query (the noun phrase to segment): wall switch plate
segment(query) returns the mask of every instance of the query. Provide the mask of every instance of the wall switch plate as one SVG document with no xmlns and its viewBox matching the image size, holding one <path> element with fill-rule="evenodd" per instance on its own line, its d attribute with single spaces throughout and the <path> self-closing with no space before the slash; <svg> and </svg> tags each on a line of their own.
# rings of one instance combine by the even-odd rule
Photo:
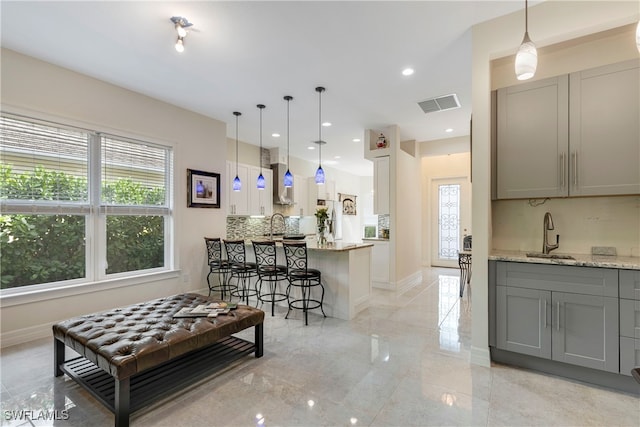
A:
<svg viewBox="0 0 640 427">
<path fill-rule="evenodd" d="M 612 256 L 616 256 L 617 252 L 615 247 L 605 247 L 595 246 L 597 247 L 592 247 L 591 250 L 592 255 Z"/>
</svg>

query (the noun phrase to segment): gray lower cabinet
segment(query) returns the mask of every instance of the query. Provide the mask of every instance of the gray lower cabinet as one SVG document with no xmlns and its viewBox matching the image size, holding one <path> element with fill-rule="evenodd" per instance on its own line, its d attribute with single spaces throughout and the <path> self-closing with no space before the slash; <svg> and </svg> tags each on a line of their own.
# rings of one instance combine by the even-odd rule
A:
<svg viewBox="0 0 640 427">
<path fill-rule="evenodd" d="M 636 367 L 640 366 L 640 271 L 620 270 L 620 373 L 626 375 L 631 375 L 631 370 Z"/>
<path fill-rule="evenodd" d="M 615 373 L 619 373 L 618 270 L 596 268 L 503 262 L 498 262 L 496 268 L 496 348 Z"/>
</svg>

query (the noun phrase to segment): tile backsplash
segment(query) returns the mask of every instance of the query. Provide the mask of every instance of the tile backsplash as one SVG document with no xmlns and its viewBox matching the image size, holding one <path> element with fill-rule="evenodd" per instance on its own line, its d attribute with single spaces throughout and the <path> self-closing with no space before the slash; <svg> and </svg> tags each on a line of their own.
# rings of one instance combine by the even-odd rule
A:
<svg viewBox="0 0 640 427">
<path fill-rule="evenodd" d="M 245 217 L 227 216 L 227 239 L 241 239 L 268 235 L 270 231 L 270 223 L 271 217 L 258 218 L 250 217 Z M 299 218 L 290 217 L 286 217 L 284 228 L 280 218 L 274 219 L 274 233 L 295 234 L 299 233 Z"/>
<path fill-rule="evenodd" d="M 609 246 L 616 247 L 618 256 L 640 256 L 640 196 L 620 196 L 618 197 L 599 197 L 558 199 L 538 200 L 501 200 L 492 202 L 492 249 L 528 251 L 540 251 L 542 247 L 544 214 L 549 211 L 552 215 L 555 229 L 548 231 L 549 241 L 554 243 L 556 234 L 560 235 L 558 253 L 567 253 L 590 254 L 592 246 Z"/>
</svg>

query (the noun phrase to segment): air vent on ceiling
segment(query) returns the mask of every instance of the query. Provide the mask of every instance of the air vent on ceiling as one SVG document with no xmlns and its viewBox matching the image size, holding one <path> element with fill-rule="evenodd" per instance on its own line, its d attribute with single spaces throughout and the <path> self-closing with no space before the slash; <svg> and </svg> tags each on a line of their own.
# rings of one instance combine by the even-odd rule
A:
<svg viewBox="0 0 640 427">
<path fill-rule="evenodd" d="M 460 104 L 456 94 L 451 94 L 425 100 L 426 101 L 418 102 L 418 104 L 425 113 L 429 113 L 434 112 L 447 110 L 451 109 L 460 108 Z"/>
</svg>

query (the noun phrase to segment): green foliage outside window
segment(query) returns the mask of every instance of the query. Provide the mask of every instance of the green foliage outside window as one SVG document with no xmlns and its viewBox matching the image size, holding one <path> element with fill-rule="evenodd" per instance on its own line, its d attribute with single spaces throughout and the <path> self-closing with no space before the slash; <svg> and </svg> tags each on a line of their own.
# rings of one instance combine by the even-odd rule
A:
<svg viewBox="0 0 640 427">
<path fill-rule="evenodd" d="M 86 216 L 74 214 L 57 215 L 37 214 L 1 214 L 0 219 L 0 283 L 2 289 L 85 277 Z M 128 215 L 107 215 L 107 274 L 159 267 L 164 266 L 164 218 L 160 216 Z M 29 173 L 13 174 L 10 166 L 0 165 L 0 199 L 24 199 L 77 201 L 86 202 L 87 194 L 87 179 L 39 168 Z M 103 185 L 103 198 L 107 203 L 122 205 L 158 205 L 164 202 L 164 190 L 156 188 L 148 188 L 129 179 L 122 179 Z"/>
</svg>

